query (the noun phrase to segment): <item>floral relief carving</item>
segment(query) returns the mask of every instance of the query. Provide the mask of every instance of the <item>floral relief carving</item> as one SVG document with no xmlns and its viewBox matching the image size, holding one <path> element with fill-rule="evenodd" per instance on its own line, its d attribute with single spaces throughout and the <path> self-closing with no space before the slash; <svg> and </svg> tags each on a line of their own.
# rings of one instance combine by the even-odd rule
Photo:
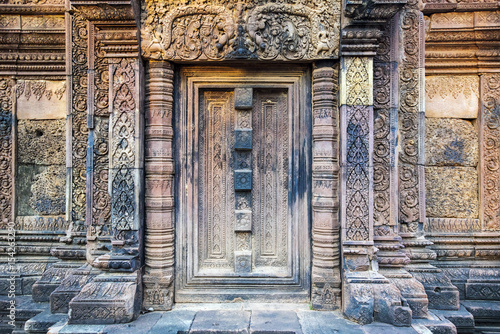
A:
<svg viewBox="0 0 500 334">
<path fill-rule="evenodd" d="M 24 94 L 25 100 L 29 101 L 32 96 L 39 102 L 43 97 L 50 101 L 53 96 L 59 100 L 61 100 L 66 90 L 66 86 L 65 82 L 61 83 L 60 87 L 54 90 L 47 89 L 47 82 L 43 80 L 18 80 L 17 84 L 16 97 L 19 99 Z"/>
<path fill-rule="evenodd" d="M 77 11 L 73 16 L 72 23 L 72 46 L 71 50 L 72 58 L 72 74 L 73 76 L 72 85 L 72 163 L 71 220 L 76 223 L 76 230 L 85 230 L 83 222 L 85 218 L 86 188 L 86 150 L 88 135 L 88 131 L 86 123 L 87 113 L 87 72 L 88 68 L 87 61 L 87 42 L 88 38 L 87 21 Z"/>
<path fill-rule="evenodd" d="M 370 105 L 370 90 L 372 89 L 370 79 L 369 71 L 370 71 L 368 57 L 348 57 L 345 59 L 346 73 L 346 79 L 347 85 L 345 94 L 347 95 L 346 105 Z"/>
<path fill-rule="evenodd" d="M 347 240 L 354 240 L 358 241 L 369 240 L 369 182 L 369 126 L 368 122 L 369 118 L 369 107 L 365 106 L 348 106 L 347 113 L 347 164 L 346 196 L 347 213 L 346 211 L 347 227 L 346 236 Z"/>
<path fill-rule="evenodd" d="M 483 222 L 485 230 L 492 230 L 496 231 L 500 230 L 500 74 L 485 74 L 481 77 L 482 91 L 482 111 L 481 120 L 483 132 L 481 137 L 483 147 L 481 159 L 482 163 L 481 169 L 482 187 L 482 198 Z"/>
<path fill-rule="evenodd" d="M 14 82 L 12 80 L 5 78 L 0 78 L 0 156 L 0 229 L 6 228 L 6 223 L 13 221 L 12 209 L 13 203 L 13 182 L 12 159 L 12 90 L 14 86 Z"/>
<path fill-rule="evenodd" d="M 168 3 L 155 0 L 147 0 L 143 5 L 142 26 L 142 49 L 145 57 L 154 59 L 191 60 L 200 59 L 213 60 L 246 58 L 268 60 L 293 60 L 337 57 L 338 53 L 340 12 L 340 3 L 334 0 L 298 1 L 287 0 L 279 4 L 261 0 L 253 0 L 237 3 L 225 0 L 201 1 L 175 1 Z"/>
<path fill-rule="evenodd" d="M 430 77 L 426 77 L 426 81 L 425 85 L 426 95 L 431 99 L 438 96 L 444 99 L 450 96 L 457 100 L 461 94 L 466 98 L 473 96 L 479 97 L 479 93 L 478 76 L 432 76 Z"/>
</svg>

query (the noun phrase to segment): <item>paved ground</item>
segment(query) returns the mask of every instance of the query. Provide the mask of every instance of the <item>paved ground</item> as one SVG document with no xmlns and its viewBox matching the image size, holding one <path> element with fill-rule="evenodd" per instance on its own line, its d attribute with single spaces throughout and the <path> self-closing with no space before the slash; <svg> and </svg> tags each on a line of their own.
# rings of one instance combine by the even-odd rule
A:
<svg viewBox="0 0 500 334">
<path fill-rule="evenodd" d="M 79 334 L 203 334 L 215 333 L 220 334 L 315 334 L 386 334 L 399 333 L 403 334 L 432 333 L 423 323 L 416 323 L 411 327 L 399 328 L 377 322 L 366 326 L 361 326 L 345 319 L 337 312 L 330 312 L 310 311 L 307 304 L 249 304 L 245 303 L 235 304 L 177 304 L 171 312 L 151 312 L 141 315 L 134 323 L 115 325 L 66 325 L 64 320 L 50 328 L 49 334 L 64 334 L 68 333 Z"/>
</svg>

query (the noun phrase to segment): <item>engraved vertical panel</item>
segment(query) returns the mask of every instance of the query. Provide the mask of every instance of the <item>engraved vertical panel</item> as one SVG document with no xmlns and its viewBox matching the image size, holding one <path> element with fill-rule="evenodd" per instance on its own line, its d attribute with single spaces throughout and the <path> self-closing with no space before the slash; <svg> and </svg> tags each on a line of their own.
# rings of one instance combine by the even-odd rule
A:
<svg viewBox="0 0 500 334">
<path fill-rule="evenodd" d="M 111 65 L 112 77 L 112 102 L 110 136 L 111 137 L 110 164 L 112 169 L 111 184 L 111 224 L 115 235 L 119 235 L 123 231 L 139 229 L 136 218 L 138 208 L 136 199 L 138 188 L 134 171 L 137 157 L 136 146 L 136 133 L 138 125 L 136 121 L 136 115 L 138 111 L 136 85 L 136 60 L 123 58 L 115 65 Z"/>
<path fill-rule="evenodd" d="M 500 74 L 483 74 L 481 77 L 481 144 L 481 191 L 482 219 L 484 230 L 492 231 L 496 231 L 500 230 Z"/>
<path fill-rule="evenodd" d="M 232 92 L 205 91 L 200 102 L 199 127 L 199 200 L 198 213 L 200 218 L 198 224 L 200 239 L 199 256 L 202 260 L 200 266 L 210 268 L 233 268 L 234 226 L 235 219 L 234 204 L 235 197 L 233 179 L 234 124 L 235 112 L 233 106 L 233 100 L 234 96 Z"/>
<path fill-rule="evenodd" d="M 265 93 L 261 91 L 256 91 L 255 96 L 253 120 L 253 130 L 260 135 L 254 137 L 253 159 L 254 181 L 255 186 L 252 190 L 254 209 L 254 236 L 260 239 L 260 243 L 256 249 L 255 266 L 267 266 L 271 265 L 286 268 L 287 264 L 288 244 L 287 238 L 288 234 L 287 228 L 289 167 L 289 118 L 286 92 Z"/>
<path fill-rule="evenodd" d="M 71 84 L 72 103 L 71 120 L 72 137 L 71 154 L 71 205 L 70 220 L 75 223 L 73 232 L 85 232 L 85 227 L 82 222 L 85 220 L 86 186 L 86 149 L 88 136 L 88 132 L 86 124 L 87 110 L 87 81 L 88 59 L 88 44 L 87 46 L 88 33 L 87 20 L 77 10 L 72 17 L 71 56 L 71 73 L 72 77 Z"/>
<path fill-rule="evenodd" d="M 13 150 L 13 111 L 12 109 L 13 105 L 12 96 L 14 84 L 13 81 L 7 78 L 0 78 L 0 165 L 0 229 L 6 228 L 8 222 L 14 222 L 13 209 Z"/>
</svg>

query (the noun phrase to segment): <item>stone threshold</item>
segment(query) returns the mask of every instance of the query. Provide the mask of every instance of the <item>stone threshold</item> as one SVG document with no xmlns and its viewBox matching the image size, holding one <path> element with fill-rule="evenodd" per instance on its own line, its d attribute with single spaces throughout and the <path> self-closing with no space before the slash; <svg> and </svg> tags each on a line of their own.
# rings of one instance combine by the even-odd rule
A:
<svg viewBox="0 0 500 334">
<path fill-rule="evenodd" d="M 48 334 L 178 334 L 328 334 L 332 333 L 353 334 L 399 334 L 430 334 L 433 326 L 440 326 L 439 333 L 448 334 L 456 334 L 455 326 L 445 319 L 432 315 L 430 319 L 414 319 L 412 327 L 395 327 L 391 325 L 376 322 L 368 325 L 363 326 L 344 319 L 341 313 L 336 311 L 312 311 L 307 304 L 222 303 L 224 304 L 176 304 L 171 312 L 150 312 L 140 315 L 138 319 L 131 323 L 110 325 L 69 325 L 63 320 L 49 328 Z"/>
</svg>

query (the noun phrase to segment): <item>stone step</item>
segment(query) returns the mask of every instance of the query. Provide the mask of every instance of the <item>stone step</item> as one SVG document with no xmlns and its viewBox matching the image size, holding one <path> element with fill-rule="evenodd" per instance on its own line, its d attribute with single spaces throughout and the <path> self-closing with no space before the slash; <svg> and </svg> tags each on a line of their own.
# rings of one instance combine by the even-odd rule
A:
<svg viewBox="0 0 500 334">
<path fill-rule="evenodd" d="M 0 333 L 11 334 L 22 334 L 26 333 L 24 329 L 25 322 L 29 319 L 34 317 L 40 313 L 41 313 L 49 309 L 49 303 L 40 303 L 34 302 L 30 296 L 16 296 L 15 299 L 16 302 L 15 307 L 15 327 L 13 327 L 9 324 L 10 318 L 9 319 L 10 309 L 9 311 L 10 299 L 6 296 L 0 296 Z"/>
<path fill-rule="evenodd" d="M 462 304 L 459 310 L 453 311 L 455 310 L 432 310 L 433 313 L 442 319 L 446 319 L 453 323 L 457 329 L 457 332 L 463 334 L 470 334 L 474 333 L 475 324 L 473 315 L 469 312 L 467 310 Z"/>
<path fill-rule="evenodd" d="M 66 314 L 53 314 L 48 310 L 38 314 L 32 318 L 26 321 L 24 329 L 27 334 L 46 334 L 50 327 L 51 327 L 57 323 L 63 321 L 67 321 L 68 315 Z"/>
<path fill-rule="evenodd" d="M 474 318 L 475 326 L 475 333 L 500 333 L 500 301 L 474 300 L 466 300 L 461 302 L 467 311 L 471 313 Z"/>
</svg>

